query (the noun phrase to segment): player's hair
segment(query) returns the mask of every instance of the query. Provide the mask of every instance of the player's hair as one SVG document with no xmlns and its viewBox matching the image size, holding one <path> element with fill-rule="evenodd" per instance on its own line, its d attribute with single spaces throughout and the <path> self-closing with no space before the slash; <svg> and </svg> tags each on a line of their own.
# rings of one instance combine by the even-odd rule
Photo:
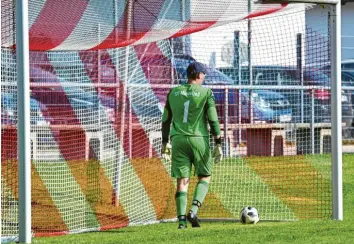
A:
<svg viewBox="0 0 354 244">
<path fill-rule="evenodd" d="M 199 78 L 199 76 L 200 72 L 191 72 L 187 74 L 188 80 L 194 80 L 198 78 Z"/>
</svg>

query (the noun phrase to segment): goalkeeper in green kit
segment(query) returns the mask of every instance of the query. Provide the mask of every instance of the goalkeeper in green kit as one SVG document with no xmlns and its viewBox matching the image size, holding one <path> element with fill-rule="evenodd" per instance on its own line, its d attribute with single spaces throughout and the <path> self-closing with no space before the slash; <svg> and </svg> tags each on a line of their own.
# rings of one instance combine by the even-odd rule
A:
<svg viewBox="0 0 354 244">
<path fill-rule="evenodd" d="M 206 69 L 204 65 L 198 62 L 194 62 L 189 65 L 187 69 L 188 83 L 171 89 L 168 95 L 162 118 L 162 157 L 166 160 L 172 160 L 172 177 L 177 178 L 177 187 L 175 196 L 177 213 L 179 224 L 178 228 L 183 229 L 187 227 L 187 220 L 191 223 L 192 227 L 200 227 L 200 222 L 197 216 L 197 212 L 202 205 L 208 191 L 213 165 L 213 163 L 219 163 L 222 159 L 222 152 L 220 130 L 214 99 L 211 89 L 207 88 L 201 86 L 205 77 Z M 191 208 L 186 216 L 187 200 L 187 194 L 192 165 L 194 165 L 195 173 L 199 180 L 195 189 Z M 210 149 L 208 123 L 215 141 L 215 147 L 212 153 Z M 171 144 L 168 142 L 171 137 Z"/>
</svg>

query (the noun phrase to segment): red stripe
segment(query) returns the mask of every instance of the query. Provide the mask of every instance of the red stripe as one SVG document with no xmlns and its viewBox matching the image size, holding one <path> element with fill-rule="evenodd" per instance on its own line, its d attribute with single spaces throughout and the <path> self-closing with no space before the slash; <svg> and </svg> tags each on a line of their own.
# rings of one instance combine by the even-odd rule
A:
<svg viewBox="0 0 354 244">
<path fill-rule="evenodd" d="M 114 28 L 114 30 L 112 32 L 103 42 L 96 46 L 90 49 L 92 50 L 96 50 L 114 48 L 118 48 L 128 46 L 136 42 L 144 36 L 147 32 L 141 33 L 133 33 L 129 39 L 128 41 L 125 35 L 127 35 L 120 32 L 122 31 L 116 30 L 120 28 Z M 116 35 L 118 36 L 116 37 L 114 37 L 114 32 L 116 32 L 121 34 Z"/>
<path fill-rule="evenodd" d="M 17 154 L 18 156 L 17 149 L 18 151 L 17 138 L 17 127 L 13 124 L 11 125 L 2 125 L 1 132 L 1 162 L 7 163 L 6 162 L 6 160 L 12 159 L 17 160 Z"/>
<path fill-rule="evenodd" d="M 187 22 L 187 24 L 179 31 L 169 38 L 173 38 L 182 36 L 193 33 L 201 31 L 210 27 L 216 23 L 218 22 L 216 21 L 210 21 L 206 22 Z"/>
<path fill-rule="evenodd" d="M 32 26 L 29 31 L 29 46 L 30 50 L 48 50 L 54 48 L 62 43 L 72 32 L 77 25 L 83 14 L 87 6 L 89 1 L 85 0 L 77 0 L 73 1 L 61 0 L 47 0 L 40 14 Z"/>
<path fill-rule="evenodd" d="M 243 19 L 249 19 L 258 17 L 266 15 L 271 14 L 280 10 L 284 9 L 288 4 L 289 3 L 283 3 L 279 6 L 278 6 L 275 8 L 268 9 L 264 10 L 256 11 L 250 14 Z"/>
</svg>

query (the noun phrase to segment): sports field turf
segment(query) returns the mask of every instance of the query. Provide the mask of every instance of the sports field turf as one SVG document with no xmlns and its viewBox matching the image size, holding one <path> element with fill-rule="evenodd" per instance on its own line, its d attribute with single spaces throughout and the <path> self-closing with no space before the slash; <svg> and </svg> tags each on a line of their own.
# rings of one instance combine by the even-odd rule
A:
<svg viewBox="0 0 354 244">
<path fill-rule="evenodd" d="M 344 221 L 322 220 L 303 220 L 292 222 L 261 222 L 256 225 L 242 225 L 238 222 L 203 222 L 201 228 L 197 229 L 188 228 L 184 230 L 176 230 L 176 223 L 168 223 L 140 226 L 136 226 L 128 227 L 101 232 L 95 232 L 53 237 L 34 238 L 32 243 L 127 243 L 131 244 L 136 243 L 142 243 L 146 244 L 151 243 L 193 243 L 195 244 L 202 243 L 299 243 L 303 244 L 310 243 L 353 243 L 352 239 L 354 235 L 354 170 L 354 155 L 343 155 L 343 187 L 344 209 Z M 323 170 L 325 176 L 330 165 L 321 165 L 315 156 L 309 157 L 314 168 L 319 171 Z M 257 170 L 257 165 L 255 162 L 252 167 L 259 174 L 266 174 Z M 269 188 L 275 189 L 271 184 Z M 279 188 L 280 194 L 283 189 Z M 287 204 L 291 204 L 291 200 Z"/>
</svg>

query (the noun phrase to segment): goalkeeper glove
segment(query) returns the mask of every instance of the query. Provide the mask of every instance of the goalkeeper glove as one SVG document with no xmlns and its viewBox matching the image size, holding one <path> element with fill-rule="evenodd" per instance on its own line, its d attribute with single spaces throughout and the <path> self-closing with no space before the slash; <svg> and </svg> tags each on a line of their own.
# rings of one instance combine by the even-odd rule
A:
<svg viewBox="0 0 354 244">
<path fill-rule="evenodd" d="M 219 163 L 223 158 L 223 153 L 221 144 L 216 144 L 214 149 L 213 152 L 212 156 L 214 159 L 214 163 Z"/>
<path fill-rule="evenodd" d="M 172 147 L 170 143 L 163 143 L 162 146 L 161 154 L 163 159 L 167 162 L 171 162 L 172 160 Z"/>
</svg>

